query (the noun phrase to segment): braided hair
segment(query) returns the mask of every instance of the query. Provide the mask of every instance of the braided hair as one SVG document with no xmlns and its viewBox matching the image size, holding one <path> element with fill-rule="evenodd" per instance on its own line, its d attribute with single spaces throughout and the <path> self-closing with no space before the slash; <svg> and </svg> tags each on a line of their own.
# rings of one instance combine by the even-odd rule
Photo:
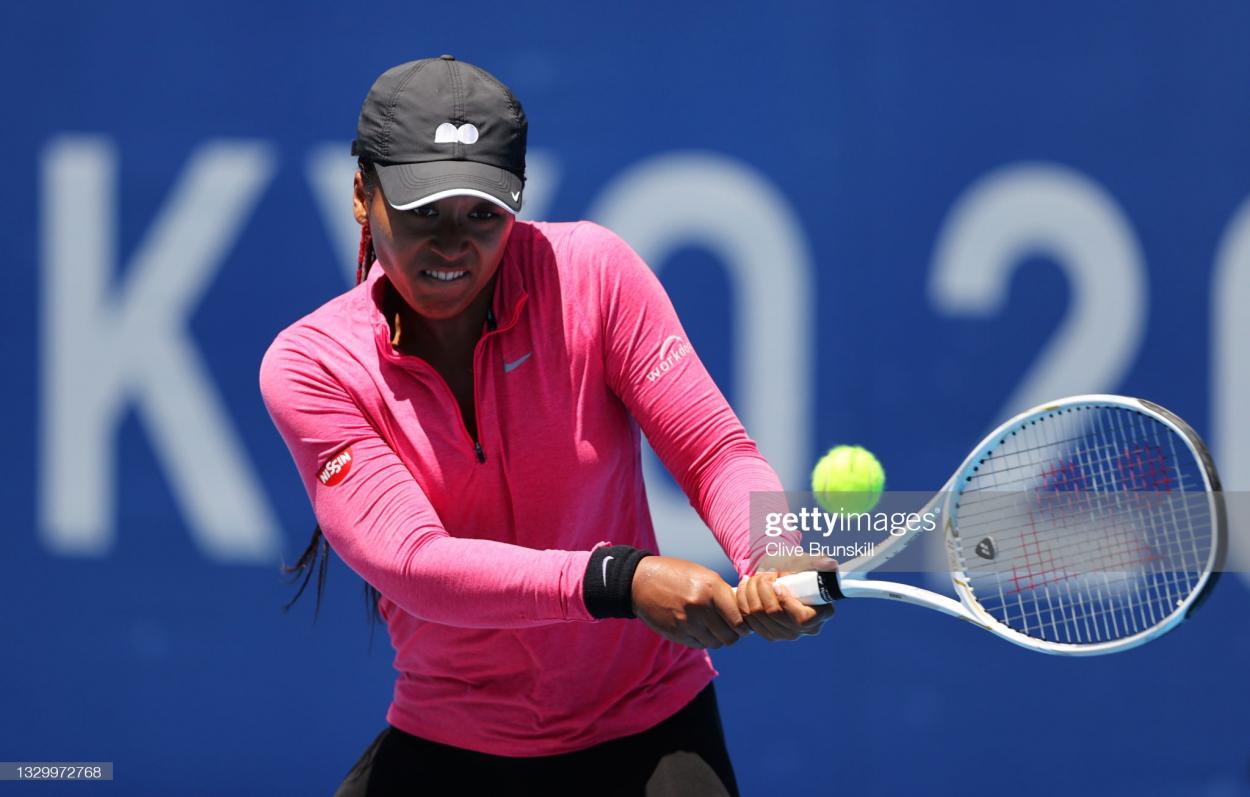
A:
<svg viewBox="0 0 1250 797">
<path fill-rule="evenodd" d="M 369 269 L 376 258 L 368 218 L 366 217 L 362 224 L 361 238 L 358 255 L 358 265 L 356 279 L 356 285 L 360 284 L 367 278 Z M 372 164 L 362 160 L 358 162 L 358 168 L 364 177 L 366 186 L 372 186 L 375 178 Z"/>
</svg>

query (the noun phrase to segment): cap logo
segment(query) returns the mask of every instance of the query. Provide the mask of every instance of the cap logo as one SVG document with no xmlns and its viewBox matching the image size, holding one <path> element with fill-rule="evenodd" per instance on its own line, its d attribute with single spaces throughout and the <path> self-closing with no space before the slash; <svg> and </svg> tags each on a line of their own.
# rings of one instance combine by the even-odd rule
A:
<svg viewBox="0 0 1250 797">
<path fill-rule="evenodd" d="M 452 143 L 473 144 L 479 139 L 479 132 L 475 125 L 467 123 L 458 127 L 449 121 L 439 125 L 435 131 L 434 143 Z"/>
</svg>

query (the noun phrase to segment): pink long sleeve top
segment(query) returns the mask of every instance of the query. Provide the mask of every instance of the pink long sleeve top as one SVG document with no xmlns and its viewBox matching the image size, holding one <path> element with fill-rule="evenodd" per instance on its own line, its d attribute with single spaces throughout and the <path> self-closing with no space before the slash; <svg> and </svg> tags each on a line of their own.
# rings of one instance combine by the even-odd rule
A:
<svg viewBox="0 0 1250 797">
<path fill-rule="evenodd" d="M 394 350 L 381 308 L 387 279 L 376 266 L 365 283 L 332 300 L 280 333 L 264 357 L 259 378 L 265 402 L 293 457 L 325 536 L 340 558 L 382 594 L 379 606 L 392 639 L 398 676 L 386 721 L 403 731 L 437 742 L 499 755 L 532 756 L 565 753 L 647 729 L 679 710 L 716 675 L 707 654 L 666 641 L 637 620 L 594 620 L 583 605 L 582 582 L 591 550 L 604 542 L 657 550 L 641 469 L 640 428 L 741 574 L 750 573 L 763 550 L 748 534 L 749 493 L 783 488 L 692 349 L 664 289 L 640 258 L 618 236 L 592 223 L 551 224 L 516 222 L 501 263 L 491 306 L 498 328 L 483 332 L 472 362 L 478 439 L 470 437 L 450 388 L 428 362 Z"/>
</svg>

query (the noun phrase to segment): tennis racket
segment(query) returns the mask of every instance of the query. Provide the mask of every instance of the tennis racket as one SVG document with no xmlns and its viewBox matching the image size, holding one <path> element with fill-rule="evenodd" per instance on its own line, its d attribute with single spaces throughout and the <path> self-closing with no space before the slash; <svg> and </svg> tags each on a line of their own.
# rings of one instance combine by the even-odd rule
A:
<svg viewBox="0 0 1250 797">
<path fill-rule="evenodd" d="M 887 539 L 871 554 L 843 563 L 837 572 L 804 572 L 777 579 L 800 601 L 812 605 L 844 598 L 883 598 L 923 606 L 963 619 L 1030 650 L 1062 655 L 1097 655 L 1121 652 L 1161 636 L 1192 614 L 1215 584 L 1227 546 L 1226 520 L 1218 476 L 1206 447 L 1191 427 L 1168 410 L 1144 400 L 1112 395 L 1080 395 L 1040 405 L 1005 422 L 985 438 L 920 513 L 938 512 L 957 600 L 915 586 L 863 578 L 927 531 L 920 530 Z"/>
</svg>

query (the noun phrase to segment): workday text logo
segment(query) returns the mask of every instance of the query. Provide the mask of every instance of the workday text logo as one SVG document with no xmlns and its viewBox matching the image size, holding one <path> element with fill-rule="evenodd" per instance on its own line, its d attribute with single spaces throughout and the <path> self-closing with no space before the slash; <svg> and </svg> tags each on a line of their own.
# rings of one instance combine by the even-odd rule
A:
<svg viewBox="0 0 1250 797">
<path fill-rule="evenodd" d="M 658 364 L 647 372 L 647 379 L 652 382 L 659 380 L 679 362 L 693 352 L 692 348 L 681 336 L 671 335 L 661 344 L 658 354 Z"/>
</svg>

